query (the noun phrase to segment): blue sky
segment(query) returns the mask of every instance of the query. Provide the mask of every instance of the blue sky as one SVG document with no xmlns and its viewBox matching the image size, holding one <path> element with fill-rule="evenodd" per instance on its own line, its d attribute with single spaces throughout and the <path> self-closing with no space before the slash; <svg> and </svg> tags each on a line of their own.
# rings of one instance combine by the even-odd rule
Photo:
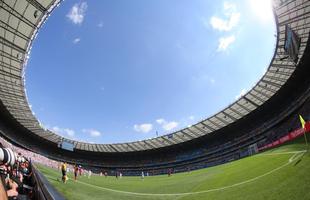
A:
<svg viewBox="0 0 310 200">
<path fill-rule="evenodd" d="M 264 73 L 272 58 L 275 46 L 275 26 L 268 0 L 209 1 L 205 0 L 154 0 L 76 1 L 70 0 L 62 3 L 54 12 L 40 31 L 37 38 L 34 42 L 26 72 L 26 84 L 27 94 L 32 110 L 45 127 L 65 137 L 77 140 L 98 143 L 112 143 L 132 141 L 155 137 L 157 131 L 159 135 L 167 134 L 197 122 L 219 111 L 234 101 L 254 85 Z"/>
</svg>

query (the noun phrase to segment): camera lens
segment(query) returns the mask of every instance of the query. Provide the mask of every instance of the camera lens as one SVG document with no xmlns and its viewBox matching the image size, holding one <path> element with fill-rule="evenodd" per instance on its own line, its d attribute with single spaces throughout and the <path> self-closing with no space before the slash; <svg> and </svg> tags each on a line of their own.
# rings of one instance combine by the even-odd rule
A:
<svg viewBox="0 0 310 200">
<path fill-rule="evenodd" d="M 0 164 L 7 164 L 13 166 L 15 164 L 16 158 L 16 157 L 12 150 L 8 148 L 0 148 Z"/>
</svg>

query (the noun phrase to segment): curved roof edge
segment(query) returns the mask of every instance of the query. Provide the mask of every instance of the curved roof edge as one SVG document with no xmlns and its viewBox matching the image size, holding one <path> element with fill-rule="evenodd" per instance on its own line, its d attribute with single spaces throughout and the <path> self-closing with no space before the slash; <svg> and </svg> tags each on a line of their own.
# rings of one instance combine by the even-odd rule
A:
<svg viewBox="0 0 310 200">
<path fill-rule="evenodd" d="M 75 141 L 60 136 L 50 131 L 43 128 L 38 120 L 32 112 L 27 100 L 24 79 L 24 74 L 28 56 L 31 50 L 31 46 L 40 28 L 45 22 L 51 13 L 59 4 L 61 0 L 39 1 L 18 1 L 6 0 L 1 7 L 0 15 L 6 19 L 6 27 L 2 28 L 3 33 L 0 37 L 0 43 L 2 47 L 2 68 L 0 68 L 0 99 L 10 113 L 20 124 L 33 133 L 45 139 L 54 143 L 58 143 L 64 140 L 73 143 L 75 148 L 79 150 L 99 152 L 127 152 L 142 151 L 160 148 L 182 143 L 210 134 L 216 131 L 236 122 L 258 108 L 275 95 L 279 89 L 283 86 L 295 71 L 297 64 L 285 58 L 284 48 L 285 36 L 285 26 L 288 25 L 298 34 L 301 39 L 301 43 L 298 55 L 300 59 L 302 57 L 307 44 L 310 25 L 309 17 L 310 2 L 306 0 L 296 0 L 283 2 L 280 0 L 274 0 L 274 12 L 277 29 L 277 41 L 273 58 L 266 72 L 254 87 L 236 101 L 216 114 L 189 127 L 174 132 L 167 135 L 145 140 L 133 142 L 113 144 L 93 144 Z"/>
</svg>

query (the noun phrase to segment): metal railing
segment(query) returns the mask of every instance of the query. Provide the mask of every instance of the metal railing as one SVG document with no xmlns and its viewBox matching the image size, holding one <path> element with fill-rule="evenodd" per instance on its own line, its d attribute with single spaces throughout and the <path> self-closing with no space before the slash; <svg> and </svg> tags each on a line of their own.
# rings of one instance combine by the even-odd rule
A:
<svg viewBox="0 0 310 200">
<path fill-rule="evenodd" d="M 34 187 L 35 199 L 38 200 L 65 200 L 65 198 L 51 185 L 43 174 L 33 165 L 32 164 L 32 169 L 35 186 Z"/>
</svg>

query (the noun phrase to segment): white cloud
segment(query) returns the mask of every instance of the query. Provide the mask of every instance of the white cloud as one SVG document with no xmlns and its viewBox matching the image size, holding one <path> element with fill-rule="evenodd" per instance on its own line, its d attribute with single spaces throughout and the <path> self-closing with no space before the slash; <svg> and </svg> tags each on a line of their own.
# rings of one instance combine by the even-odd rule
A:
<svg viewBox="0 0 310 200">
<path fill-rule="evenodd" d="M 144 123 L 146 124 L 141 124 L 139 125 L 135 124 L 134 126 L 134 130 L 138 132 L 146 133 L 150 132 L 153 128 L 153 125 L 148 123 Z"/>
<path fill-rule="evenodd" d="M 235 41 L 235 37 L 234 35 L 230 35 L 232 36 L 224 37 L 219 38 L 219 43 L 217 51 L 224 51 Z"/>
<path fill-rule="evenodd" d="M 73 5 L 73 6 L 69 12 L 66 16 L 67 17 L 68 17 L 71 22 L 75 24 L 82 24 L 82 23 L 84 19 L 85 14 L 88 6 L 86 2 L 80 2 L 82 3 L 77 3 Z"/>
<path fill-rule="evenodd" d="M 189 116 L 190 121 L 191 120 L 194 120 L 196 118 L 193 116 Z"/>
<path fill-rule="evenodd" d="M 67 128 L 61 128 L 57 126 L 53 126 L 55 127 L 52 127 L 52 131 L 53 131 L 58 134 L 62 136 L 66 136 L 71 137 L 71 138 L 75 136 L 75 131 L 71 129 Z"/>
<path fill-rule="evenodd" d="M 167 131 L 169 131 L 176 128 L 178 126 L 178 122 L 172 121 L 173 122 L 169 122 L 163 125 L 162 128 Z"/>
<path fill-rule="evenodd" d="M 81 39 L 79 38 L 75 38 L 73 41 L 74 45 L 75 44 L 79 43 Z"/>
<path fill-rule="evenodd" d="M 59 127 L 55 126 L 51 128 L 53 129 L 52 130 L 56 132 L 56 133 L 60 133 L 60 129 L 61 130 Z"/>
<path fill-rule="evenodd" d="M 101 22 L 97 24 L 97 27 L 102 28 L 104 24 L 102 23 L 104 22 Z"/>
<path fill-rule="evenodd" d="M 236 12 L 236 7 L 234 4 L 226 2 L 224 2 L 224 14 L 226 17 L 226 19 L 222 19 L 222 18 L 216 16 L 212 16 L 210 20 L 210 25 L 211 23 L 212 28 L 221 31 L 229 31 L 233 28 L 239 23 L 240 17 L 240 13 L 238 12 Z"/>
<path fill-rule="evenodd" d="M 161 118 L 159 119 L 157 119 L 156 122 L 161 125 L 162 124 L 166 121 L 165 120 Z"/>
<path fill-rule="evenodd" d="M 75 133 L 74 130 L 70 129 L 64 129 L 64 130 L 67 134 L 68 135 L 72 137 L 76 134 Z"/>
<path fill-rule="evenodd" d="M 211 78 L 210 79 L 210 83 L 213 84 L 215 83 L 215 79 Z"/>
<path fill-rule="evenodd" d="M 85 133 L 89 134 L 91 137 L 97 137 L 101 136 L 101 132 L 97 130 L 93 129 L 83 129 L 82 132 Z"/>
<path fill-rule="evenodd" d="M 229 19 L 228 20 L 224 20 L 220 18 L 214 16 L 212 17 L 211 18 L 210 22 L 213 28 L 218 30 L 221 31 L 228 31 L 232 29 L 232 28 L 236 26 L 239 21 L 240 15 L 240 13 L 233 13 Z"/>
<path fill-rule="evenodd" d="M 226 14 L 228 10 L 228 12 L 231 11 L 235 11 L 236 9 L 236 5 L 232 3 L 228 2 L 224 2 L 223 5 L 224 9 L 226 12 Z"/>
<path fill-rule="evenodd" d="M 164 130 L 169 131 L 176 128 L 179 124 L 179 123 L 174 121 L 168 122 L 164 119 L 162 118 L 158 119 L 156 121 L 160 126 L 161 124 L 161 126 Z"/>
<path fill-rule="evenodd" d="M 235 97 L 236 100 L 245 95 L 247 91 L 246 89 L 242 89 L 240 93 L 241 94 L 239 94 L 236 96 Z"/>
</svg>

